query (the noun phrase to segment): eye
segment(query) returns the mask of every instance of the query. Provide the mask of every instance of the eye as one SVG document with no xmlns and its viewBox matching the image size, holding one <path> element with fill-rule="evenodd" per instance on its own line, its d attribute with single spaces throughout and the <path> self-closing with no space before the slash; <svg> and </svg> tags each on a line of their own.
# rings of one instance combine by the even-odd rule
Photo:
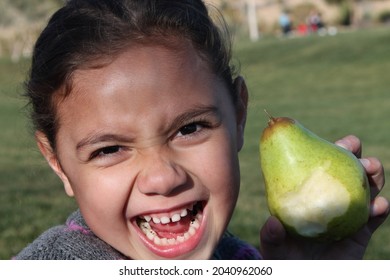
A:
<svg viewBox="0 0 390 280">
<path fill-rule="evenodd" d="M 187 125 L 186 125 L 180 128 L 178 132 L 178 134 L 180 134 L 182 136 L 188 135 L 196 132 L 203 127 L 200 124 L 196 123 L 192 123 Z"/>
<path fill-rule="evenodd" d="M 210 128 L 211 128 L 211 124 L 206 121 L 198 121 L 190 123 L 189 123 L 183 126 L 178 130 L 177 135 L 177 136 L 181 137 L 185 137 L 188 136 L 188 137 L 197 135 L 198 133 L 202 133 L 205 129 Z"/>
<path fill-rule="evenodd" d="M 95 151 L 91 154 L 90 159 L 96 158 L 99 157 L 103 157 L 115 154 L 116 153 L 120 152 L 121 148 L 120 146 L 116 145 L 112 146 L 110 146 L 104 147 Z"/>
</svg>

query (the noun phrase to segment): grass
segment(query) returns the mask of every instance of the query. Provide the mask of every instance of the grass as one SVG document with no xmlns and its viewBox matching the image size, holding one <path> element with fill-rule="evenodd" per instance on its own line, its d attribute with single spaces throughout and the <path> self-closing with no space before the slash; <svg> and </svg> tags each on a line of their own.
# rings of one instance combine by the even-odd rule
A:
<svg viewBox="0 0 390 280">
<path fill-rule="evenodd" d="M 348 134 L 355 134 L 363 140 L 364 154 L 379 157 L 383 163 L 386 171 L 386 178 L 390 177 L 390 130 L 388 130 L 390 101 L 390 81 L 387 76 L 390 71 L 390 34 L 385 28 L 339 34 L 333 37 L 312 37 L 289 39 L 284 40 L 272 38 L 261 40 L 257 43 L 241 42 L 235 48 L 235 59 L 239 60 L 241 65 L 241 74 L 246 78 L 250 93 L 250 100 L 244 149 L 240 153 L 242 176 L 241 194 L 230 227 L 232 231 L 241 237 L 258 246 L 258 231 L 268 215 L 258 157 L 258 140 L 261 132 L 266 125 L 267 119 L 263 111 L 264 107 L 275 116 L 288 116 L 298 119 L 307 127 L 322 137 L 332 141 Z M 28 60 L 17 65 L 4 58 L 0 63 L 0 125 L 2 132 L 0 139 L 0 259 L 9 259 L 46 229 L 62 222 L 76 206 L 72 199 L 67 198 L 59 181 L 49 169 L 37 150 L 30 132 L 23 108 L 24 100 L 18 97 L 22 89 L 20 85 L 27 69 Z M 366 259 L 390 259 L 390 221 L 387 221 L 374 235 L 366 253 Z M 390 189 L 385 189 L 382 194 L 390 199 Z"/>
<path fill-rule="evenodd" d="M 28 60 L 17 64 L 13 63 L 8 59 L 0 59 L 0 125 L 1 129 L 0 146 L 0 259 L 9 259 L 35 238 L 39 234 L 50 226 L 63 222 L 71 210 L 76 208 L 74 201 L 66 199 L 63 189 L 54 174 L 48 169 L 46 164 L 36 148 L 27 121 L 26 112 L 24 108 L 25 102 L 21 97 L 22 85 L 28 66 Z"/>
<path fill-rule="evenodd" d="M 387 29 L 376 29 L 363 31 L 339 34 L 333 37 L 309 37 L 284 40 L 267 39 L 254 43 L 241 43 L 236 46 L 235 56 L 240 62 L 242 75 L 246 78 L 250 92 L 249 114 L 244 148 L 241 153 L 242 191 L 231 226 L 232 231 L 258 245 L 258 229 L 269 215 L 264 196 L 264 187 L 259 167 L 258 152 L 258 139 L 267 122 L 267 117 L 262 109 L 266 108 L 273 116 L 288 116 L 296 119 L 320 136 L 330 141 L 334 141 L 348 134 L 356 134 L 363 141 L 363 155 L 378 156 L 384 165 L 387 179 L 390 175 L 390 139 L 389 120 L 390 96 L 389 92 L 390 81 L 387 77 L 390 70 L 390 48 L 390 35 Z M 389 243 L 390 221 L 387 221 L 374 235 L 365 256 L 368 259 L 390 259 L 390 247 Z M 383 195 L 390 198 L 390 190 L 385 188 Z"/>
</svg>

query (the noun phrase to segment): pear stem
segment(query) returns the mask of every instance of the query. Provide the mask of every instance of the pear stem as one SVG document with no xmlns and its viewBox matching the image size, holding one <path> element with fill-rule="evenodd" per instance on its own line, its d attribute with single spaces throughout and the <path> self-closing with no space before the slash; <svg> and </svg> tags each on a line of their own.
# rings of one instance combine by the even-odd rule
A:
<svg viewBox="0 0 390 280">
<path fill-rule="evenodd" d="M 275 123 L 275 119 L 265 108 L 264 111 L 269 118 L 268 124 L 271 125 Z"/>
</svg>

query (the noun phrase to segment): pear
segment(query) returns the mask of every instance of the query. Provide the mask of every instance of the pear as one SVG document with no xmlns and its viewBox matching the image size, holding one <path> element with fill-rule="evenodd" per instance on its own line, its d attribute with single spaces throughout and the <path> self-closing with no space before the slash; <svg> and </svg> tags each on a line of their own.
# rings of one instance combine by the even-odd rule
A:
<svg viewBox="0 0 390 280">
<path fill-rule="evenodd" d="M 286 117 L 270 117 L 268 124 L 261 135 L 260 144 L 260 160 L 265 186 L 267 201 L 270 213 L 278 218 L 289 232 L 294 235 L 319 241 L 330 241 L 339 240 L 351 235 L 357 231 L 367 222 L 369 215 L 370 193 L 368 180 L 364 169 L 359 160 L 349 151 L 321 138 L 303 126 L 296 120 Z"/>
</svg>

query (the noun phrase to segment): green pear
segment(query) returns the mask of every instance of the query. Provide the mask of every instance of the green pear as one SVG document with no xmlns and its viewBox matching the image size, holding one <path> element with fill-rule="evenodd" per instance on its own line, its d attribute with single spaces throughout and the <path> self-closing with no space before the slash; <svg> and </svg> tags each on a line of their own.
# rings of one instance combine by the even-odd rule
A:
<svg viewBox="0 0 390 280">
<path fill-rule="evenodd" d="M 270 117 L 268 125 L 264 130 L 260 140 L 260 162 L 265 184 L 266 196 L 270 213 L 278 218 L 289 232 L 300 237 L 311 238 L 320 241 L 330 241 L 339 240 L 356 232 L 367 222 L 369 215 L 370 193 L 368 180 L 364 169 L 359 160 L 349 151 L 321 138 L 293 119 L 285 117 Z"/>
</svg>

